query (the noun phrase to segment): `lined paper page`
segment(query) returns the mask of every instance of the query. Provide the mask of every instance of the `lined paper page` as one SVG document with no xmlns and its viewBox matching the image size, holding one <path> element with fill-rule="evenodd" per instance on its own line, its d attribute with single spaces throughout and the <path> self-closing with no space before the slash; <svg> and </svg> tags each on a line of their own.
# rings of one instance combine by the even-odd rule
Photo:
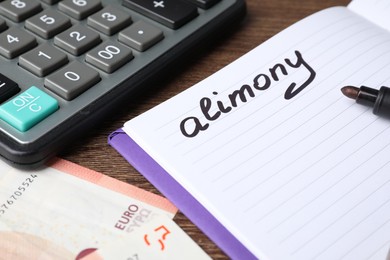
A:
<svg viewBox="0 0 390 260">
<path fill-rule="evenodd" d="M 292 26 L 210 77 L 175 97 L 125 124 L 124 130 L 198 200 L 245 245 L 260 259 L 385 259 L 390 244 L 390 122 L 373 115 L 370 109 L 355 103 L 341 94 L 340 88 L 345 85 L 364 85 L 376 87 L 390 83 L 390 34 L 343 7 L 337 7 L 320 12 Z M 254 93 L 244 92 L 246 101 L 237 98 L 235 106 L 228 96 L 247 84 Z M 269 71 L 278 64 L 284 65 L 285 72 L 281 67 Z M 200 99 L 203 103 L 205 114 L 200 110 Z M 196 128 L 193 123 L 197 119 L 201 127 Z M 289 92 L 289 86 L 294 83 L 295 87 Z M 184 131 L 179 129 L 184 120 Z"/>
<path fill-rule="evenodd" d="M 353 0 L 348 6 L 348 8 L 372 22 L 390 31 L 390 21 L 389 17 L 390 7 L 390 2 L 387 0 Z"/>
</svg>

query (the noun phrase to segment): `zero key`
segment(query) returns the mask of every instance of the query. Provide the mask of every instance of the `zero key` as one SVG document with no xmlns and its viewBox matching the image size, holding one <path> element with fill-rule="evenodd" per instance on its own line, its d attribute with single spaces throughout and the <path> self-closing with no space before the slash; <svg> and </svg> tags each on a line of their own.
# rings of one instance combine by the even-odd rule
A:
<svg viewBox="0 0 390 260">
<path fill-rule="evenodd" d="M 198 12 L 196 7 L 186 2 L 179 0 L 123 0 L 122 3 L 123 5 L 148 17 L 172 29 L 177 29 L 197 16 Z"/>
</svg>

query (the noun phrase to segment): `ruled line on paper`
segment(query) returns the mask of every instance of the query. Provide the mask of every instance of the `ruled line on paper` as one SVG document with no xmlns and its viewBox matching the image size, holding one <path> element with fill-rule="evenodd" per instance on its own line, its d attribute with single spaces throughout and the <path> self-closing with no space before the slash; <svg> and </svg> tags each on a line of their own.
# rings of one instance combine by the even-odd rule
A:
<svg viewBox="0 0 390 260">
<path fill-rule="evenodd" d="M 305 185 L 303 189 L 299 190 L 296 194 L 290 195 L 288 199 L 284 200 L 283 202 L 279 204 L 271 210 L 264 214 L 260 217 L 256 219 L 256 223 L 261 221 L 268 216 L 273 212 L 285 204 L 293 198 L 304 191 L 307 187 L 308 188 L 320 179 L 322 178 L 333 170 L 338 166 L 342 164 L 347 157 L 358 152 L 361 149 L 374 140 L 377 137 L 375 136 L 363 144 L 357 149 L 350 154 L 340 160 L 329 169 L 309 183 L 310 184 Z M 367 125 L 359 131 L 352 135 L 347 139 L 322 156 L 322 157 L 312 163 L 304 169 L 297 174 L 291 179 L 286 183 L 278 187 L 268 194 L 266 197 L 267 198 L 271 196 L 275 193 L 280 190 L 288 184 L 305 173 L 310 169 L 317 165 L 321 161 L 331 155 L 336 151 L 342 147 L 348 142 L 358 135 L 359 135 L 361 131 L 366 129 L 374 123 L 377 119 L 376 120 Z M 259 203 L 257 200 L 256 203 L 254 203 L 243 212 L 248 212 L 253 209 L 259 205 Z M 305 153 L 299 157 L 301 158 L 308 154 Z M 386 127 L 381 133 L 388 129 Z"/>
<path fill-rule="evenodd" d="M 244 193 L 234 199 L 234 201 L 238 201 L 255 190 L 261 188 L 261 185 L 280 174 L 284 169 L 288 167 L 288 164 L 287 166 L 279 170 L 267 178 L 260 181 L 254 184 L 252 188 L 247 188 Z M 224 192 L 234 187 L 269 164 L 269 160 L 262 165 L 262 166 L 251 171 L 245 176 L 240 179 L 236 180 L 235 182 L 228 186 L 223 189 Z M 314 134 L 325 125 L 322 126 L 313 131 L 308 135 L 301 139 L 299 141 L 292 145 L 287 150 L 291 149 L 293 147 L 297 144 L 304 140 L 305 138 L 309 137 Z M 336 134 L 345 127 L 336 130 L 330 135 L 326 138 L 321 143 L 317 144 L 320 145 L 325 142 L 335 134 Z M 332 121 L 351 107 L 354 106 L 352 102 L 351 105 L 344 110 L 337 114 L 332 119 L 328 121 L 328 123 Z M 361 68 L 354 72 L 346 78 L 354 76 L 352 75 L 356 73 L 365 68 Z M 389 77 L 383 81 L 381 85 L 388 81 L 390 77 Z M 367 80 L 376 73 L 373 73 L 365 79 Z M 283 154 L 279 154 L 273 158 L 275 159 L 281 156 Z M 314 146 L 312 150 L 311 148 L 307 153 L 311 152 L 315 148 Z M 353 122 L 357 117 L 350 121 L 349 124 Z M 376 60 L 377 56 L 376 58 L 371 60 L 370 63 Z M 388 67 L 390 64 L 389 62 L 384 68 Z M 268 150 L 269 146 L 264 149 L 264 150 Z M 384 53 L 389 55 L 390 52 Z M 365 111 L 369 111 L 368 107 Z M 231 172 L 229 170 L 227 173 Z M 220 175 L 223 176 L 225 175 Z"/>
<path fill-rule="evenodd" d="M 229 87 L 222 92 L 221 93 L 227 92 L 228 91 L 242 80 L 247 78 L 254 73 L 259 69 L 269 64 L 273 63 L 279 60 L 279 59 L 287 54 L 293 50 L 303 42 L 307 41 L 308 39 L 315 38 L 319 35 L 323 33 L 324 30 L 336 25 L 346 20 L 353 19 L 354 16 L 352 14 L 348 16 L 343 16 L 343 17 L 331 23 L 325 25 L 324 27 L 320 28 L 314 33 L 308 37 L 303 39 L 295 44 L 294 46 L 289 46 L 290 48 L 280 52 L 280 54 L 275 56 L 277 58 L 273 58 L 268 61 L 263 63 L 255 69 L 248 73 L 239 80 L 238 80 Z M 195 110 L 199 107 L 195 106 L 188 110 L 181 115 L 174 118 L 157 127 L 156 130 L 157 131 L 163 128 L 176 121 L 182 117 L 186 114 Z M 346 28 L 340 28 L 341 32 L 342 31 Z M 315 44 L 312 45 L 315 46 Z"/>
<path fill-rule="evenodd" d="M 374 250 L 373 251 L 369 256 L 367 256 L 366 260 L 370 260 L 371 259 L 378 253 L 382 250 L 385 250 L 389 252 L 390 254 L 389 244 L 390 246 L 390 238 L 389 240 L 384 243 L 383 243 Z"/>
<path fill-rule="evenodd" d="M 228 144 L 233 140 L 237 138 L 242 134 L 238 132 L 238 134 L 228 140 L 221 146 L 216 148 L 205 154 L 193 161 L 193 164 L 197 164 L 205 158 L 209 156 L 222 148 Z M 264 109 L 275 102 L 275 99 L 279 99 L 282 94 L 281 94 L 274 99 L 271 99 L 266 103 L 256 109 L 256 112 L 248 114 L 238 121 L 234 122 L 234 124 L 238 124 L 242 122 L 246 121 L 255 114 L 255 113 Z M 190 150 L 183 153 L 184 156 L 188 155 L 189 153 L 193 152 L 199 148 L 202 148 L 203 145 L 211 141 L 216 136 L 212 136 L 206 140 Z M 230 116 L 239 111 L 239 107 L 238 109 L 234 111 L 230 114 L 226 115 L 224 119 L 225 119 Z M 271 117 L 279 111 L 276 111 L 276 112 L 269 116 L 270 117 Z M 286 107 L 289 104 L 287 103 Z M 277 86 L 278 84 L 274 85 Z"/>
<path fill-rule="evenodd" d="M 335 186 L 355 172 L 358 169 L 372 159 L 376 157 L 378 153 L 389 147 L 390 144 L 387 145 L 363 161 L 350 171 L 334 184 L 329 186 L 328 188 L 324 190 L 305 204 L 288 216 L 286 217 L 268 230 L 267 233 L 270 233 L 274 231 L 293 217 L 299 213 L 308 206 L 314 202 L 319 198 L 325 194 Z M 292 236 L 312 222 L 327 211 L 333 206 L 354 191 L 368 180 L 372 178 L 382 169 L 390 163 L 387 162 L 372 174 L 369 175 L 361 181 L 356 185 L 345 191 L 343 195 L 339 197 L 325 208 L 309 220 L 288 234 L 281 240 L 280 239 L 279 244 L 283 243 Z"/>
<path fill-rule="evenodd" d="M 260 149 L 254 154 L 247 158 L 242 162 L 233 167 L 231 167 L 226 171 L 220 172 L 219 175 L 213 180 L 219 180 L 228 174 L 239 168 L 244 164 L 257 156 L 261 153 L 265 151 L 270 148 L 271 145 L 274 145 L 274 143 L 264 148 Z M 242 179 L 236 180 L 229 186 L 236 185 L 243 180 L 246 176 L 254 174 L 257 171 L 270 162 L 270 160 L 269 160 L 261 165 L 263 166 L 258 168 L 246 174 Z M 204 171 L 204 172 L 208 172 L 212 170 L 212 169 L 226 160 L 230 158 L 231 157 L 228 157 L 215 163 L 215 164 Z M 265 136 L 263 135 L 261 136 L 256 137 L 258 138 L 252 139 L 249 143 L 243 144 L 242 147 L 243 148 L 247 148 L 249 144 L 251 144 L 261 138 Z M 358 70 L 354 72 L 350 75 L 346 77 L 345 78 L 344 80 L 350 77 L 355 73 L 356 73 L 365 68 L 359 68 Z M 273 161 L 274 160 L 280 157 L 284 152 L 273 157 Z M 323 83 L 330 75 L 327 75 L 324 80 L 316 84 L 318 85 Z M 384 54 L 379 54 L 378 57 L 374 57 L 371 62 L 375 61 L 377 58 L 383 55 Z M 235 153 L 241 149 L 242 148 L 238 148 L 233 153 L 232 151 L 231 155 L 237 154 Z M 346 61 L 346 63 L 342 65 L 344 66 L 347 64 L 352 61 Z M 309 105 L 317 102 L 317 100 L 312 101 Z M 339 70 L 342 66 L 339 66 L 341 67 L 335 69 L 335 72 Z M 384 44 L 388 42 L 386 41 L 387 42 L 382 42 L 379 44 Z M 369 46 L 371 47 L 366 49 L 369 49 L 373 47 L 374 46 Z M 332 90 L 328 90 L 325 94 L 327 93 Z M 366 52 L 362 52 L 361 55 L 362 55 Z M 307 105 L 303 106 L 307 108 Z M 290 131 L 290 133 L 288 135 L 292 133 Z M 281 141 L 281 139 L 277 141 Z M 357 58 L 356 56 L 354 59 Z M 285 138 L 286 136 L 282 137 Z M 340 98 L 341 100 L 341 95 Z M 311 120 L 313 119 L 312 117 Z"/>
<path fill-rule="evenodd" d="M 239 179 L 235 182 L 224 188 L 222 191 L 225 192 L 229 190 L 245 180 L 254 174 L 260 172 L 258 171 L 268 165 L 275 160 L 281 155 L 289 151 L 297 144 L 298 144 L 311 135 L 317 133 L 314 130 L 313 132 L 299 140 L 295 144 L 291 145 L 288 149 L 284 150 L 279 154 L 272 159 L 264 163 L 261 167 L 246 173 L 246 175 Z M 228 174 L 234 171 L 250 160 L 256 157 L 263 152 L 275 145 L 276 143 L 272 143 L 262 148 L 261 152 L 257 153 L 240 164 L 230 169 L 212 180 L 214 184 L 222 179 Z M 311 121 L 314 118 L 310 118 L 298 125 L 291 131 L 290 131 L 288 135 L 300 129 L 304 125 Z M 244 196 L 248 194 L 258 187 L 257 186 L 248 190 L 243 194 L 241 194 L 239 198 L 235 198 L 234 200 L 237 201 Z M 343 98 L 341 97 L 335 101 L 326 109 L 332 109 L 335 104 L 339 102 Z M 336 118 L 345 112 L 349 107 L 346 109 L 341 111 L 332 118 L 334 119 Z M 276 129 L 275 127 L 266 132 L 265 135 Z M 323 128 L 325 124 L 319 126 L 316 130 Z M 279 139 L 277 143 L 278 143 L 283 140 L 286 136 L 282 137 L 284 138 Z M 284 122 L 277 126 L 280 127 Z M 237 150 L 240 151 L 246 147 L 242 147 L 244 148 Z M 305 108 L 301 109 L 305 111 Z M 277 174 L 278 172 L 274 173 Z M 327 110 L 323 111 L 324 112 Z"/>
<path fill-rule="evenodd" d="M 234 198 L 234 201 L 238 201 L 242 199 L 249 194 L 271 179 L 275 177 L 289 167 L 291 165 L 287 165 L 271 175 L 267 178 L 258 183 L 251 188 L 246 190 L 247 191 Z M 363 113 L 353 118 L 349 118 L 351 120 L 344 125 L 339 128 L 335 129 L 332 133 L 322 140 L 321 142 L 314 146 L 308 151 L 304 154 L 310 153 L 312 151 L 317 148 L 317 146 L 322 144 L 328 141 L 328 139 L 339 133 L 339 131 L 348 126 L 363 115 L 365 113 Z M 301 142 L 308 137 L 309 137 L 314 134 L 320 129 L 327 125 L 331 120 L 320 126 L 317 129 L 307 136 L 304 137 L 297 142 L 295 143 L 297 144 Z M 347 110 L 353 106 L 354 105 L 351 105 L 344 110 L 334 116 L 332 119 L 333 120 L 338 117 L 342 114 Z M 296 178 L 293 178 L 288 181 L 278 188 L 282 188 L 287 185 Z M 257 201 L 256 204 L 261 202 L 267 198 L 272 195 L 271 192 L 270 194 Z M 261 168 L 257 168 L 251 172 L 259 172 L 257 171 L 264 167 L 262 166 Z M 294 144 L 288 148 L 289 151 L 293 146 L 294 148 Z M 250 211 L 248 207 L 244 212 Z M 241 179 L 236 183 L 240 183 L 243 179 Z M 227 187 L 231 189 L 232 186 Z M 367 113 L 368 109 L 366 109 Z"/>
<path fill-rule="evenodd" d="M 245 195 L 247 195 L 254 190 L 259 188 L 259 186 L 270 180 L 270 179 L 275 177 L 283 170 L 287 167 L 281 169 L 267 178 L 262 180 L 262 181 L 257 183 L 251 188 L 247 188 L 245 192 L 238 197 L 235 198 L 235 201 L 242 199 Z M 261 167 L 255 169 L 251 171 L 245 176 L 239 180 L 232 184 L 224 188 L 223 191 L 225 192 L 245 180 L 253 174 L 259 170 L 263 168 Z M 353 102 L 352 104 L 344 110 L 342 111 L 330 120 L 329 121 L 333 120 L 338 116 L 343 113 L 352 106 L 353 106 Z M 311 133 L 307 136 L 306 137 L 310 136 L 323 127 L 323 125 L 319 128 Z M 332 137 L 335 133 L 336 134 L 339 130 L 333 132 L 333 134 L 328 136 L 328 138 Z M 360 71 L 360 68 L 359 70 L 354 72 L 354 74 Z M 349 75 L 347 78 L 352 76 L 353 75 Z M 321 146 L 322 142 L 318 144 Z M 265 150 L 269 148 L 270 147 L 266 147 Z M 327 141 L 326 140 L 325 138 L 323 142 Z M 389 66 L 390 64 L 389 62 L 387 66 Z M 371 76 L 376 73 L 374 73 L 369 76 Z M 366 109 L 367 112 L 370 109 Z M 386 79 L 390 79 L 390 77 Z M 303 139 L 300 140 L 302 141 Z M 263 166 L 265 165 L 264 163 Z"/>
<path fill-rule="evenodd" d="M 334 245 L 338 242 L 349 233 L 353 231 L 355 229 L 361 224 L 371 217 L 386 205 L 390 203 L 390 197 L 389 199 L 382 203 L 379 207 L 375 208 L 375 210 L 371 212 L 362 219 L 357 223 L 346 231 L 343 235 L 339 237 L 329 245 L 323 250 L 316 255 L 315 255 L 313 259 L 316 259 L 328 250 Z M 381 228 L 386 225 L 390 222 L 390 219 L 388 219 L 378 227 L 368 236 L 364 237 L 364 239 L 358 244 L 362 243 L 374 234 Z M 343 256 L 338 259 L 345 259 L 345 257 L 358 245 L 355 245 L 355 247 L 346 252 Z M 292 253 L 293 255 L 298 251 Z"/>
<path fill-rule="evenodd" d="M 354 0 L 348 5 L 348 9 L 365 18 L 369 21 L 390 32 L 390 23 L 388 19 L 388 14 L 390 10 L 390 4 L 388 0 L 376 1 L 358 0 Z"/>
<path fill-rule="evenodd" d="M 362 21 L 357 23 L 349 24 L 345 27 L 338 31 L 336 35 L 339 34 L 343 34 L 345 30 L 350 30 L 353 26 L 358 28 L 357 32 L 360 34 L 370 29 L 372 27 L 361 27 Z M 274 99 L 270 99 L 267 103 L 261 106 L 255 111 L 251 114 L 244 116 L 240 121 L 234 122 L 230 125 L 226 126 L 226 128 L 234 127 L 234 125 L 246 120 L 257 112 L 265 108 L 269 105 L 273 103 Z M 214 139 L 217 135 L 213 135 L 208 138 L 202 142 L 198 143 L 198 145 L 187 150 L 183 152 L 184 156 L 196 151 L 197 149 L 202 148 L 203 145 L 209 142 Z M 257 72 L 262 68 L 266 66 L 265 64 L 270 64 L 273 61 L 269 61 L 269 62 L 263 64 L 257 68 L 249 74 L 239 80 L 224 91 L 225 92 L 229 91 L 241 82 Z M 320 39 L 307 48 L 305 48 L 305 51 L 309 51 L 318 46 L 320 43 L 329 38 L 330 35 L 335 36 L 335 34 L 333 33 L 328 35 L 325 35 Z M 226 115 L 217 122 L 213 124 L 214 126 L 222 123 L 226 121 L 230 117 L 241 110 L 238 108 Z M 293 47 L 289 48 L 289 50 L 284 52 L 283 54 L 287 55 L 288 51 L 290 51 L 294 49 L 298 49 L 299 44 L 308 40 L 304 39 Z M 336 43 L 335 46 L 341 42 L 346 40 L 357 35 L 353 32 L 345 38 Z M 276 87 L 282 83 L 287 79 L 285 78 L 274 84 Z M 180 141 L 172 146 L 176 147 L 181 144 L 185 144 L 185 141 Z M 237 135 L 228 140 L 224 143 L 227 144 L 239 136 Z M 275 63 L 283 57 L 281 53 L 277 58 L 273 60 Z M 193 162 L 195 163 L 203 158 L 207 157 L 207 154 Z M 174 136 L 177 132 L 174 131 L 169 134 L 169 136 Z M 319 54 L 316 58 L 315 56 L 312 61 L 314 61 L 319 58 Z M 290 74 L 291 76 L 297 72 L 295 71 Z M 327 29 L 330 26 L 326 26 Z M 204 116 L 200 117 L 204 119 Z M 278 95 L 275 99 L 279 97 Z M 299 99 L 300 97 L 295 98 Z M 212 152 L 207 153 L 211 154 Z M 312 38 L 313 36 L 309 37 Z"/>
<path fill-rule="evenodd" d="M 202 170 L 202 173 L 210 172 L 212 170 L 217 166 L 221 164 L 232 156 L 234 156 L 238 150 L 238 149 L 233 150 L 228 157 L 222 158 L 217 162 L 214 162 L 213 165 L 209 166 Z M 319 90 L 316 88 L 310 88 L 304 93 L 297 97 L 293 100 L 288 102 L 285 106 L 279 108 L 274 114 L 281 111 L 285 108 L 292 105 L 297 102 L 306 95 L 310 93 L 315 90 Z M 265 120 L 260 120 L 257 124 L 253 125 L 249 125 L 250 128 L 243 132 L 250 132 L 254 130 L 254 127 L 258 127 L 263 124 Z M 352 57 L 351 60 L 347 60 L 344 64 L 342 64 L 336 69 L 333 71 L 335 72 L 344 67 L 358 57 Z M 249 145 L 258 139 L 259 139 L 263 136 L 254 135 L 258 137 L 253 140 L 250 140 L 250 142 L 242 144 L 241 147 L 245 149 Z M 373 39 L 380 34 L 375 34 L 370 39 L 366 38 L 361 41 L 356 43 L 354 47 L 355 47 L 364 42 Z M 388 43 L 388 39 L 386 42 L 381 42 L 375 46 L 371 46 L 367 47 L 367 52 L 371 49 L 380 45 Z M 226 143 L 218 146 L 212 151 L 218 152 L 222 148 L 223 148 Z M 342 50 L 339 52 L 344 53 L 352 50 L 354 48 L 350 48 L 347 50 Z M 327 76 L 323 81 L 316 84 L 319 84 L 327 80 Z M 366 53 L 362 51 L 360 55 L 364 55 Z M 251 113 L 256 115 L 257 110 Z M 318 70 L 322 70 L 321 66 Z M 194 161 L 197 161 L 197 159 L 194 158 Z M 242 134 L 241 131 L 238 136 Z M 203 159 L 207 157 L 202 156 Z M 208 155 L 212 155 L 209 152 Z M 330 64 L 325 64 L 326 66 Z M 267 117 L 268 119 L 271 117 Z M 329 91 L 331 90 L 326 90 Z M 239 166 L 241 165 L 236 165 Z"/>
<path fill-rule="evenodd" d="M 261 167 L 255 169 L 247 173 L 246 175 L 239 179 L 237 179 L 235 183 L 228 186 L 223 189 L 224 193 L 225 192 L 232 188 L 236 185 L 247 179 L 249 177 L 256 173 L 261 169 L 268 165 L 272 162 L 277 159 L 282 155 L 289 151 L 296 145 L 300 143 L 307 138 L 314 134 L 320 129 L 321 129 L 331 121 L 338 117 L 351 107 L 354 105 L 352 103 L 350 106 L 336 114 L 330 120 L 324 124 L 320 125 L 313 131 L 309 135 L 304 136 L 286 149 L 261 165 Z M 239 168 L 244 164 L 250 160 L 256 157 L 260 154 L 276 144 L 276 143 L 271 143 L 260 151 L 239 165 L 235 167 L 231 168 L 226 172 L 225 172 L 213 180 L 213 182 L 216 182 L 223 178 L 225 175 Z M 298 125 L 291 131 L 287 135 L 280 139 L 279 139 L 277 143 L 283 140 L 286 137 L 290 134 L 293 133 L 307 123 L 311 121 L 315 117 L 311 117 L 302 123 Z M 324 111 L 320 112 L 325 114 L 328 109 L 332 109 L 334 105 L 344 98 L 341 97 L 330 104 Z M 234 199 L 236 201 L 244 195 L 247 195 L 252 189 L 246 190 L 245 194 L 243 194 L 238 198 Z M 316 118 L 320 113 L 315 115 Z M 333 132 L 337 134 L 337 131 Z M 313 103 L 317 101 L 316 99 Z M 327 140 L 325 138 L 324 142 Z"/>
<path fill-rule="evenodd" d="M 343 31 L 352 27 L 356 27 L 357 31 L 352 31 L 347 34 L 341 39 L 332 46 L 335 47 L 341 43 L 347 41 L 352 40 L 353 37 L 356 37 L 360 34 L 370 31 L 370 26 L 361 28 L 357 25 L 360 23 L 355 23 L 349 25 L 339 32 L 339 31 L 335 34 L 332 35 L 333 37 L 339 33 L 342 34 Z M 254 116 L 262 109 L 264 109 L 268 106 L 262 105 L 251 113 L 247 115 L 243 115 L 242 119 L 238 122 L 233 122 L 229 125 L 224 125 L 224 129 L 229 129 L 235 127 L 239 123 L 252 116 Z M 199 149 L 205 144 L 211 141 L 219 135 L 211 135 L 209 138 L 184 152 L 183 151 L 183 155 L 187 155 L 192 152 L 194 152 Z M 213 127 L 217 127 L 218 124 L 225 123 L 227 124 L 225 120 L 226 120 L 234 114 L 240 111 L 243 107 L 239 107 L 234 109 L 235 110 L 224 116 L 216 122 L 213 122 Z M 303 93 L 299 96 L 294 98 L 294 100 L 290 100 L 286 106 L 288 106 L 296 102 L 304 96 L 311 92 L 310 88 Z M 305 52 L 313 49 L 319 45 L 317 44 L 326 40 L 329 40 L 330 36 L 326 34 L 326 37 L 315 43 L 311 46 L 306 49 L 305 47 Z M 325 55 L 325 54 L 330 48 L 325 51 L 320 53 L 310 61 L 313 62 Z M 176 147 L 183 144 L 184 145 L 187 143 L 188 139 L 182 139 L 172 146 Z M 285 82 L 289 78 L 287 77 L 274 83 L 274 88 Z M 273 102 L 275 100 L 283 94 L 281 94 L 267 102 L 270 106 Z M 193 163 L 201 161 L 201 158 L 197 158 Z M 298 71 L 294 71 L 288 75 L 292 76 Z M 176 130 L 171 130 L 173 131 L 169 136 L 173 136 Z M 379 34 L 374 34 L 370 36 L 373 38 Z M 216 147 L 212 150 L 215 151 L 221 147 Z M 207 158 L 207 155 L 203 155 L 202 158 Z M 233 137 L 229 140 L 234 140 L 235 137 Z M 212 154 L 212 152 L 208 152 L 207 154 Z M 225 144 L 229 144 L 226 140 Z M 260 68 L 256 70 L 257 72 Z M 240 131 L 238 135 L 242 132 Z M 261 122 L 258 123 L 261 124 Z"/>
<path fill-rule="evenodd" d="M 272 61 L 270 61 L 259 66 L 250 73 L 249 73 L 233 84 L 228 88 L 222 92 L 220 93 L 226 92 L 230 90 L 236 86 L 241 81 L 246 79 L 260 69 L 266 66 L 265 64 L 268 64 Z M 341 19 L 324 27 L 324 29 L 326 29 L 331 26 L 336 25 L 340 22 L 350 19 L 354 16 L 349 16 Z M 349 29 L 352 27 L 359 27 L 357 26 L 363 22 L 358 21 L 360 22 L 357 23 L 349 24 L 345 27 L 340 30 L 341 31 L 336 33 L 341 33 L 345 30 Z M 309 37 L 299 42 L 295 47 L 311 38 L 313 38 L 318 34 L 322 32 L 319 29 L 318 31 Z M 177 135 L 176 127 L 175 129 L 165 136 L 164 138 L 174 137 L 176 133 Z M 169 123 L 165 123 L 164 126 L 165 127 L 172 123 L 176 123 L 176 121 L 181 117 L 175 117 L 175 118 L 169 121 Z M 181 141 L 173 145 L 175 147 L 183 143 L 186 143 L 187 139 L 182 139 Z M 324 37 L 324 38 L 317 42 L 312 45 L 308 50 L 318 45 L 318 43 L 322 41 L 328 37 Z M 357 32 L 360 33 L 364 32 L 367 28 L 359 28 L 361 29 Z M 273 59 L 274 63 L 278 61 L 282 55 L 277 56 L 279 57 Z M 294 49 L 294 47 L 292 47 L 288 50 L 283 52 L 287 55 L 288 51 L 290 51 Z M 190 111 L 186 112 L 188 113 L 193 110 L 198 108 L 197 107 L 193 107 Z M 232 114 L 240 109 L 241 108 L 237 108 L 237 109 L 228 115 Z M 354 36 L 354 33 L 349 36 Z M 158 129 L 162 128 L 163 127 L 159 127 Z M 223 120 L 223 118 L 220 119 Z"/>
<path fill-rule="evenodd" d="M 329 245 L 322 251 L 317 255 L 313 258 L 315 259 L 319 257 L 333 246 L 344 237 L 369 218 L 371 217 L 386 205 L 390 203 L 390 198 L 389 198 L 373 211 L 362 219 L 356 224 L 348 230 L 341 236 L 339 237 Z M 356 249 L 356 247 L 365 241 L 382 228 L 386 225 L 390 223 L 390 218 L 388 219 L 360 241 L 355 246 L 351 248 L 342 256 L 338 259 L 345 259 L 346 256 L 351 253 L 353 249 Z"/>
<path fill-rule="evenodd" d="M 292 251 L 291 254 L 294 255 L 305 248 L 309 243 L 322 234 L 332 226 L 335 224 L 351 212 L 361 204 L 367 200 L 374 195 L 382 188 L 389 183 L 390 183 L 390 179 L 388 180 L 378 187 L 372 192 L 367 195 L 364 199 L 360 201 L 352 207 L 345 211 L 344 211 L 342 215 L 337 218 L 332 222 L 323 228 L 313 236 L 312 236 L 299 246 Z M 388 203 L 390 199 L 385 202 Z"/>
<path fill-rule="evenodd" d="M 279 244 L 281 244 L 285 243 L 289 239 L 300 231 L 319 217 L 321 216 L 332 207 L 336 205 L 337 203 L 341 202 L 343 198 L 344 198 L 352 192 L 356 190 L 360 185 L 364 184 L 364 182 L 360 182 L 359 184 L 355 186 L 351 189 L 346 192 L 341 196 L 337 197 L 337 199 L 330 204 L 325 208 L 312 217 L 307 221 L 286 235 L 280 240 L 279 239 Z M 364 181 L 368 180 L 373 177 L 381 170 L 386 166 L 388 165 L 388 162 L 387 162 L 377 170 L 374 172 L 372 176 L 367 177 Z M 340 181 L 344 179 L 349 176 L 352 173 L 361 166 L 369 160 L 367 160 L 363 163 L 359 164 L 359 166 L 350 171 L 347 175 L 343 177 Z M 311 201 L 309 203 L 305 204 L 302 208 L 306 207 Z M 370 159 L 374 158 L 376 156 L 371 156 Z M 320 196 L 324 194 L 325 193 L 321 192 Z M 389 146 L 387 144 L 387 146 L 382 149 L 384 149 Z"/>
</svg>

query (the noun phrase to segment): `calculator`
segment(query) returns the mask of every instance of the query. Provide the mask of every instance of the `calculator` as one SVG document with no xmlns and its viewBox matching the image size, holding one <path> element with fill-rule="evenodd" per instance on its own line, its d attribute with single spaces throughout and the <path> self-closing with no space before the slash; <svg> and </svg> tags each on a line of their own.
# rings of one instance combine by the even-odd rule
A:
<svg viewBox="0 0 390 260">
<path fill-rule="evenodd" d="M 220 33 L 238 23 L 245 14 L 247 8 L 243 0 L 63 0 L 0 0 L 0 152 L 2 159 L 18 166 L 38 165 L 54 155 L 69 142 L 94 126 L 116 106 L 132 97 L 145 88 L 155 78 L 162 75 L 174 67 L 184 56 Z"/>
</svg>

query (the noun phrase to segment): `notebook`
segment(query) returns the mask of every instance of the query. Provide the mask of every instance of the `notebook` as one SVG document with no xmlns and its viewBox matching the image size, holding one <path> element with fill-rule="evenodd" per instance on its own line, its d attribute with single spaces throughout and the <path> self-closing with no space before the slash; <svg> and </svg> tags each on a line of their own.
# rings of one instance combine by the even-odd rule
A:
<svg viewBox="0 0 390 260">
<path fill-rule="evenodd" d="M 383 85 L 390 85 L 390 21 L 387 17 L 390 10 L 390 2 L 382 0 L 355 0 L 347 7 L 333 7 L 314 14 L 289 27 L 221 70 L 176 96 L 125 123 L 124 127 L 111 134 L 108 142 L 147 178 L 233 259 L 269 259 L 273 260 L 332 259 L 385 259 L 390 245 L 390 121 L 375 116 L 370 109 L 355 103 L 341 94 L 340 88 L 346 85 L 365 85 L 377 88 Z"/>
</svg>

